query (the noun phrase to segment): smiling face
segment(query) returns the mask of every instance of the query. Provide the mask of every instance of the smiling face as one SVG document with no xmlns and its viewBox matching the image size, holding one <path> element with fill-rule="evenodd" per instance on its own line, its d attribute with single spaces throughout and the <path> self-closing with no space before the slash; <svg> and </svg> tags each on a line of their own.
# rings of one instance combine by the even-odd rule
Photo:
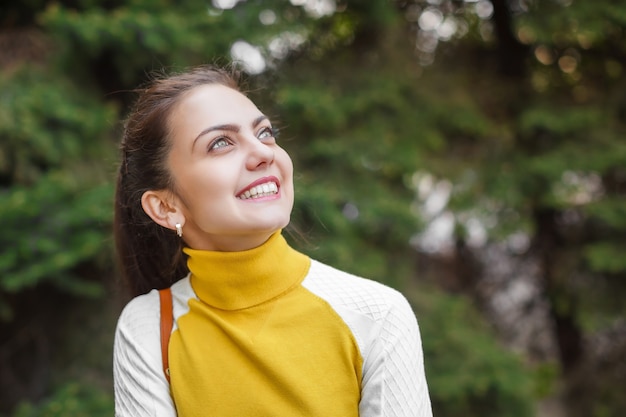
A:
<svg viewBox="0 0 626 417">
<path fill-rule="evenodd" d="M 276 142 L 270 122 L 248 98 L 237 91 L 219 84 L 197 86 L 184 96 L 169 117 L 172 147 L 167 161 L 174 183 L 174 189 L 170 198 L 169 221 L 183 224 L 185 242 L 194 249 L 229 251 L 249 249 L 258 246 L 267 240 L 271 234 L 288 225 L 294 200 L 293 183 L 293 167 L 290 157 Z"/>
</svg>

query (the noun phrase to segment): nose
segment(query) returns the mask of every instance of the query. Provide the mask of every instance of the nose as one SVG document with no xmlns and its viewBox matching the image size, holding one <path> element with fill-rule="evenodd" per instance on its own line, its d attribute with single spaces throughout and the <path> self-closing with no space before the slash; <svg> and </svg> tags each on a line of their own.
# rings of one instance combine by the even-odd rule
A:
<svg viewBox="0 0 626 417">
<path fill-rule="evenodd" d="M 249 142 L 247 159 L 246 164 L 247 169 L 254 170 L 269 166 L 273 163 L 275 157 L 275 153 L 273 148 L 264 143 L 260 141 L 255 137 Z"/>
</svg>

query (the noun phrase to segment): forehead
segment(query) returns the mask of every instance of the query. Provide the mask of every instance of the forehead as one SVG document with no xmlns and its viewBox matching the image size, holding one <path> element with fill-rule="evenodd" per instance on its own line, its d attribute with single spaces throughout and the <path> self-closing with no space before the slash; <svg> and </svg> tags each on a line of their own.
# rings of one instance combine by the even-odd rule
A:
<svg viewBox="0 0 626 417">
<path fill-rule="evenodd" d="M 238 91 L 220 84 L 212 84 L 195 87 L 183 96 L 175 109 L 172 122 L 182 121 L 185 123 L 191 123 L 198 122 L 208 124 L 237 123 L 249 117 L 256 117 L 259 111 L 252 101 Z"/>
</svg>

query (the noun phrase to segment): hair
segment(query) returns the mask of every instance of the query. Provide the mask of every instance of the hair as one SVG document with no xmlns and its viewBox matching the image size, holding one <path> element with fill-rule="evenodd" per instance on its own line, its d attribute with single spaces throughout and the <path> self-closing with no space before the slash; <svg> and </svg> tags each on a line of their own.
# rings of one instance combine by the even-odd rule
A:
<svg viewBox="0 0 626 417">
<path fill-rule="evenodd" d="M 142 195 L 149 190 L 174 190 L 174 181 L 167 164 L 167 158 L 172 146 L 170 135 L 170 116 L 185 94 L 196 87 L 204 85 L 219 84 L 240 91 L 238 74 L 233 70 L 207 66 L 201 66 L 176 75 L 155 74 L 145 87 L 136 90 L 139 95 L 125 122 L 121 146 L 121 162 L 118 173 L 115 196 L 114 225 L 115 244 L 122 277 L 133 296 L 145 293 L 153 289 L 167 288 L 188 274 L 186 258 L 182 252 L 183 241 L 174 232 L 155 223 L 144 211 L 141 203 Z"/>
</svg>

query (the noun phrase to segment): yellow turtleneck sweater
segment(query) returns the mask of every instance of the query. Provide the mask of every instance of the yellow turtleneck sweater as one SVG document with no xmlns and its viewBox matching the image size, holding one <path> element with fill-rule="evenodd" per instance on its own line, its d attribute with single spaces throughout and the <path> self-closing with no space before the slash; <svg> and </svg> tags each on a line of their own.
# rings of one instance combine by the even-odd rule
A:
<svg viewBox="0 0 626 417">
<path fill-rule="evenodd" d="M 188 300 L 189 311 L 177 318 L 177 328 L 172 334 L 169 349 L 172 394 L 180 417 L 213 416 L 339 416 L 343 417 L 358 416 L 363 361 L 353 334 L 343 320 L 328 303 L 301 285 L 311 266 L 310 258 L 292 249 L 278 231 L 261 247 L 241 252 L 216 252 L 185 249 L 191 274 L 190 283 L 197 297 Z"/>
</svg>

